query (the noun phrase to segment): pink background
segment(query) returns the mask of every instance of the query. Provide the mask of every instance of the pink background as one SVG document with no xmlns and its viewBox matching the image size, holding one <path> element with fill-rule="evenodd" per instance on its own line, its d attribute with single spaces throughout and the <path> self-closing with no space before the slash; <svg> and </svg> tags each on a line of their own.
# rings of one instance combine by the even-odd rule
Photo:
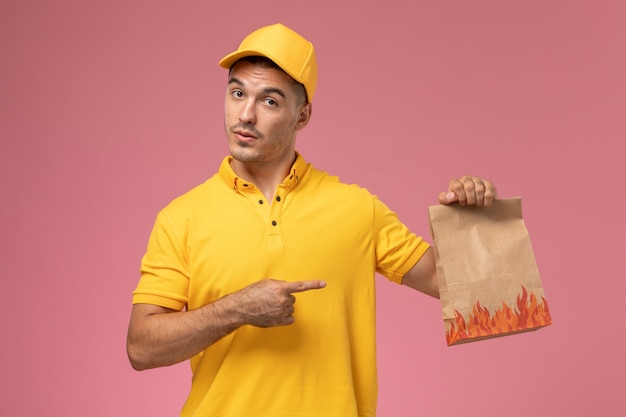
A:
<svg viewBox="0 0 626 417">
<path fill-rule="evenodd" d="M 501 197 L 522 196 L 526 220 L 555 324 L 537 332 L 447 348 L 438 302 L 379 278 L 379 416 L 626 416 L 623 378 L 626 372 L 623 338 L 625 332 L 624 219 L 624 141 L 626 137 L 626 3 L 622 1 L 374 1 L 262 2 L 160 1 L 0 0 L 0 154 L 2 319 L 0 416 L 177 416 L 189 386 L 188 364 L 138 373 L 130 369 L 125 352 L 125 333 L 139 264 L 156 212 L 173 198 L 210 176 L 227 151 L 221 122 L 226 73 L 216 62 L 254 28 L 279 21 L 299 31 L 316 43 L 321 74 L 311 124 L 299 137 L 299 148 L 309 161 L 381 196 L 416 233 L 428 237 L 427 209 L 451 177 L 469 172 L 495 180 Z"/>
</svg>

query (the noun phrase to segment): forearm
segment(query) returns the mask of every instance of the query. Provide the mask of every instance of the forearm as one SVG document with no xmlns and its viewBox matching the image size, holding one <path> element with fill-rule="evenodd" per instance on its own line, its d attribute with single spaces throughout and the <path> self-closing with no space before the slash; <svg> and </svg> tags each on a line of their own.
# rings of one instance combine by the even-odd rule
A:
<svg viewBox="0 0 626 417">
<path fill-rule="evenodd" d="M 130 361 L 134 369 L 139 370 L 172 365 L 188 359 L 205 349 L 244 324 L 242 318 L 233 308 L 234 301 L 228 296 L 193 311 L 174 312 L 155 306 L 144 304 L 138 304 L 133 307 L 127 341 L 127 350 Z"/>
<path fill-rule="evenodd" d="M 266 279 L 255 283 L 200 308 L 186 312 L 179 312 L 149 304 L 137 304 L 133 306 L 127 340 L 128 355 L 133 368 L 138 370 L 171 365 L 189 359 L 241 326 L 247 324 L 259 327 L 269 327 L 289 325 L 295 321 L 293 316 L 295 297 L 292 293 L 324 288 L 326 282 L 317 280 L 288 282 Z"/>
<path fill-rule="evenodd" d="M 412 288 L 430 296 L 437 298 L 439 298 L 439 290 L 438 281 L 436 273 L 436 266 L 434 256 L 433 249 L 429 248 L 422 256 L 419 260 L 403 278 L 402 284 Z"/>
</svg>

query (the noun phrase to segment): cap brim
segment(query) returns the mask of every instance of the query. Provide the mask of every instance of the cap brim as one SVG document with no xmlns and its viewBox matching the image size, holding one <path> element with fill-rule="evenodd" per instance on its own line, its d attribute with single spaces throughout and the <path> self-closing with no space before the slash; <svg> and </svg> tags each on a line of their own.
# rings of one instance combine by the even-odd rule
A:
<svg viewBox="0 0 626 417">
<path fill-rule="evenodd" d="M 227 55 L 219 61 L 219 65 L 223 68 L 230 69 L 234 63 L 241 59 L 245 57 L 254 56 L 262 56 L 267 58 L 275 62 L 273 58 L 262 52 L 257 50 L 243 50 L 241 51 L 237 51 Z"/>
</svg>

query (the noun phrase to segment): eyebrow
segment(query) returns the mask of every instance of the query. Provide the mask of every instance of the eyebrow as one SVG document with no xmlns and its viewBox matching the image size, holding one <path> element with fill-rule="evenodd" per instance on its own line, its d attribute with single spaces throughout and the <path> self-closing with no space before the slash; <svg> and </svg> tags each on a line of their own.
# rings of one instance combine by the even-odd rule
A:
<svg viewBox="0 0 626 417">
<path fill-rule="evenodd" d="M 262 90 L 264 94 L 272 94 L 272 93 L 280 95 L 282 98 L 286 99 L 286 95 L 284 91 L 281 89 L 274 87 L 267 87 Z M 245 85 L 242 81 L 235 77 L 230 77 L 228 82 L 229 86 L 231 84 L 236 84 L 242 87 L 246 86 Z"/>
</svg>

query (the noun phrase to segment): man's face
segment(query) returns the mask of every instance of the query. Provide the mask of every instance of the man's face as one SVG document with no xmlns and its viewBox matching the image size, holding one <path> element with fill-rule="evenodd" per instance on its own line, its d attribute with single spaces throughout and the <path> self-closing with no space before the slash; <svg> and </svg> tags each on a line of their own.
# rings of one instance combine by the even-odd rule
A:
<svg viewBox="0 0 626 417">
<path fill-rule="evenodd" d="M 310 117 L 311 105 L 306 102 L 298 91 L 299 86 L 286 74 L 280 70 L 240 60 L 231 70 L 225 98 L 225 128 L 231 154 L 235 160 L 245 163 L 292 163 L 294 158 L 296 133 L 306 125 Z"/>
</svg>

